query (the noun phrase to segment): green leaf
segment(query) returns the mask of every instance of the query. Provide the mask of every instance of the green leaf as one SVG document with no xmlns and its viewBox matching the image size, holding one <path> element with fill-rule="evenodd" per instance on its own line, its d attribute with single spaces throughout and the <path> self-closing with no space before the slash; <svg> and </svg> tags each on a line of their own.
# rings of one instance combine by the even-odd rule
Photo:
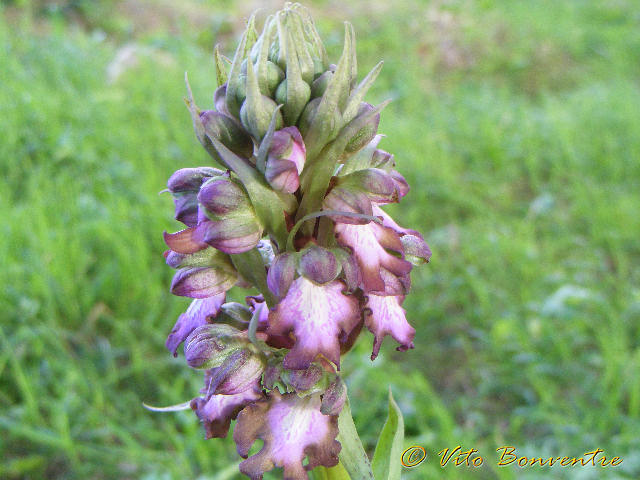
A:
<svg viewBox="0 0 640 480">
<path fill-rule="evenodd" d="M 216 75 L 218 88 L 227 82 L 228 72 L 227 66 L 230 62 L 227 58 L 220 54 L 219 45 L 216 45 L 214 49 L 214 62 L 216 69 Z"/>
<path fill-rule="evenodd" d="M 401 480 L 401 458 L 404 439 L 404 424 L 402 414 L 398 406 L 394 400 L 390 388 L 389 391 L 389 413 L 377 443 L 372 462 L 372 467 L 376 480 Z"/>
<path fill-rule="evenodd" d="M 343 466 L 352 480 L 373 480 L 374 478 L 369 460 L 360 440 L 352 417 L 348 397 L 339 416 L 338 421 L 339 433 L 337 438 L 342 446 L 339 456 L 340 462 Z"/>
</svg>

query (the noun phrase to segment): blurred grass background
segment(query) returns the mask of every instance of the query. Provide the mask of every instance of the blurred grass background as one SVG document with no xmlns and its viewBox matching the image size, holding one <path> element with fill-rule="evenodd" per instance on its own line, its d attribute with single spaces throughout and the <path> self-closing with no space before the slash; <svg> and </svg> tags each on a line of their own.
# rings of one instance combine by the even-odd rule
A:
<svg viewBox="0 0 640 480">
<path fill-rule="evenodd" d="M 345 364 L 356 423 L 370 451 L 386 415 L 386 393 L 389 383 L 405 415 L 406 446 L 420 444 L 430 453 L 426 462 L 402 474 L 411 479 L 640 478 L 640 5 L 634 0 L 528 0 L 349 1 L 308 1 L 334 59 L 341 49 L 341 21 L 355 23 L 361 76 L 381 58 L 386 65 L 369 98 L 373 102 L 394 99 L 382 118 L 383 148 L 392 152 L 413 189 L 402 205 L 390 209 L 400 223 L 423 232 L 434 252 L 431 264 L 414 272 L 413 292 L 404 305 L 417 332 L 416 349 L 399 355 L 388 338 L 378 361 L 368 362 L 372 336 L 365 334 Z M 176 230 L 170 197 L 157 195 L 174 169 L 207 163 L 207 156 L 195 139 L 184 101 L 183 73 L 187 70 L 200 106 L 211 106 L 215 80 L 211 54 L 215 41 L 230 54 L 249 12 L 260 5 L 274 11 L 280 2 L 100 0 L 3 0 L 0 4 L 0 214 L 4 220 L 0 246 L 0 455 L 0 478 L 184 479 L 215 480 L 240 478 L 232 440 L 207 440 L 191 411 L 169 414 L 148 413 L 140 404 L 170 405 L 193 398 L 201 386 L 201 376 L 164 350 L 165 337 L 189 301 L 168 294 L 171 272 L 162 259 L 162 230 Z M 519 454 L 530 456 L 578 456 L 598 447 L 625 460 L 616 469 L 496 467 L 495 448 L 516 445 Z M 477 448 L 485 459 L 482 469 L 439 467 L 435 452 L 458 445 Z"/>
</svg>

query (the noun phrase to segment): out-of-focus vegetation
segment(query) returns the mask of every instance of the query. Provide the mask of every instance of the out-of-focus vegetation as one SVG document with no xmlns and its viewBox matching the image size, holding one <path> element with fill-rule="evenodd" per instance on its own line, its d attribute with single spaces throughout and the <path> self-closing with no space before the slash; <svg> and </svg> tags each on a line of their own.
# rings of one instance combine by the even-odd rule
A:
<svg viewBox="0 0 640 480">
<path fill-rule="evenodd" d="M 340 49 L 342 20 L 355 23 L 361 75 L 382 57 L 386 65 L 370 98 L 395 100 L 382 116 L 383 148 L 395 154 L 399 168 L 413 187 L 403 206 L 390 209 L 401 223 L 423 231 L 434 252 L 431 264 L 416 271 L 405 307 L 417 330 L 416 349 L 399 355 L 387 339 L 380 359 L 369 363 L 370 336 L 344 361 L 356 423 L 370 451 L 383 422 L 389 383 L 405 416 L 406 445 L 423 445 L 430 454 L 426 462 L 404 473 L 407 478 L 583 478 L 640 478 L 640 6 L 635 0 L 571 1 L 546 0 L 352 1 L 309 1 L 335 59 Z M 176 168 L 206 164 L 208 158 L 195 139 L 184 103 L 183 73 L 187 69 L 199 104 L 211 107 L 215 79 L 210 53 L 216 40 L 230 53 L 247 13 L 266 2 L 102 0 L 10 1 L 0 3 L 0 213 L 3 225 L 0 247 L 0 440 L 0 478 L 178 479 L 238 479 L 232 440 L 206 440 L 191 411 L 169 414 L 148 413 L 140 402 L 169 406 L 194 397 L 203 379 L 164 349 L 165 336 L 189 301 L 168 295 L 171 270 L 163 264 L 162 230 L 176 230 L 170 197 L 157 195 Z M 510 444 L 526 456 L 578 456 L 597 447 L 624 459 L 617 468 L 497 467 L 495 448 Z M 437 451 L 459 445 L 477 448 L 486 460 L 482 468 L 438 467 Z M 266 13 L 280 4 L 270 1 Z"/>
</svg>

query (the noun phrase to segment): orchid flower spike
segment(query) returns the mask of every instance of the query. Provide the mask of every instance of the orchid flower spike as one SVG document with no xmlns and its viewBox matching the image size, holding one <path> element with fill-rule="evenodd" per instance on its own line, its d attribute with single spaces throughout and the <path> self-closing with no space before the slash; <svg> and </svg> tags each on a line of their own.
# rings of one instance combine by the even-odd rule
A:
<svg viewBox="0 0 640 480">
<path fill-rule="evenodd" d="M 166 346 L 176 357 L 182 343 L 187 366 L 204 371 L 204 388 L 189 404 L 203 424 L 207 438 L 227 436 L 232 420 L 237 418 L 233 438 L 242 459 L 239 470 L 252 479 L 261 479 L 266 471 L 281 467 L 285 479 L 307 479 L 308 472 L 317 467 L 330 468 L 342 463 L 347 432 L 339 435 L 339 418 L 346 410 L 347 390 L 339 372 L 343 358 L 365 329 L 372 333 L 372 361 L 377 357 L 385 337 L 391 336 L 400 352 L 414 348 L 415 329 L 408 323 L 402 304 L 410 288 L 411 267 L 428 262 L 432 253 L 419 232 L 402 228 L 383 209 L 384 204 L 400 202 L 410 188 L 395 166 L 394 156 L 377 148 L 382 136 L 377 133 L 382 107 L 366 103 L 363 99 L 380 71 L 380 63 L 358 82 L 353 28 L 346 23 L 343 52 L 336 64 L 330 64 L 325 48 L 307 10 L 298 4 L 286 4 L 284 9 L 267 18 L 259 34 L 252 16 L 231 61 L 226 59 L 216 49 L 217 87 L 211 109 L 202 110 L 196 105 L 187 82 L 187 104 L 198 139 L 208 153 L 210 166 L 180 169 L 169 178 L 168 189 L 175 201 L 175 216 L 186 228 L 165 235 L 167 264 L 176 270 L 170 292 L 194 299 L 168 335 Z M 235 287 L 255 289 L 244 303 L 227 302 L 227 292 Z M 251 446 L 260 438 L 263 448 L 250 457 Z"/>
</svg>

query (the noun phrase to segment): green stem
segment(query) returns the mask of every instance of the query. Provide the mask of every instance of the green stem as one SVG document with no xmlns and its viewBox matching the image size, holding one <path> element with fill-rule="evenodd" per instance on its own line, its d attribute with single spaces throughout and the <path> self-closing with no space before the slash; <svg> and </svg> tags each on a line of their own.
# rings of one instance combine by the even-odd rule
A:
<svg viewBox="0 0 640 480">
<path fill-rule="evenodd" d="M 311 472 L 313 480 L 350 480 L 349 475 L 344 466 L 339 462 L 336 466 L 328 468 L 321 466 L 314 468 Z"/>
<path fill-rule="evenodd" d="M 297 222 L 289 233 L 287 238 L 286 247 L 286 251 L 294 251 L 293 242 L 298 231 L 303 224 L 307 221 L 315 218 L 335 215 L 336 216 L 342 216 L 360 219 L 367 220 L 382 224 L 382 221 L 379 217 L 351 212 L 345 212 L 330 210 L 324 210 L 311 213 L 303 217 L 299 220 Z"/>
<path fill-rule="evenodd" d="M 231 255 L 231 260 L 235 267 L 242 277 L 253 285 L 262 293 L 264 298 L 268 305 L 272 306 L 276 304 L 277 300 L 272 294 L 267 285 L 266 273 L 262 258 L 256 247 L 246 252 Z"/>
</svg>

